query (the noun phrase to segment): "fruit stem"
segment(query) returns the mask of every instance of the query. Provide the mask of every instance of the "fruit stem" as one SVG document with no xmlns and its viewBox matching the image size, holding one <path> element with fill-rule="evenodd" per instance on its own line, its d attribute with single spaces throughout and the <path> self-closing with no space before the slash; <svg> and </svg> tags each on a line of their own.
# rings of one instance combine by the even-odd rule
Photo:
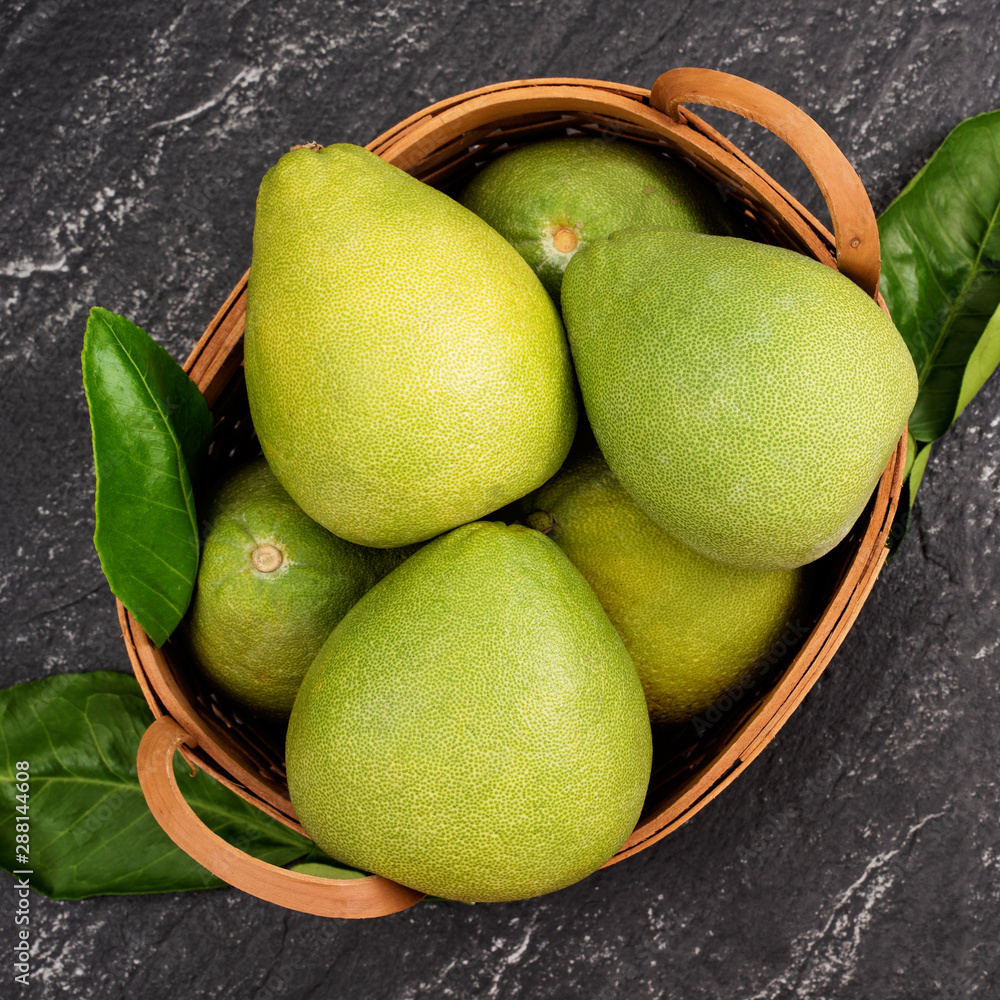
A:
<svg viewBox="0 0 1000 1000">
<path fill-rule="evenodd" d="M 550 512 L 544 511 L 536 511 L 525 518 L 527 526 L 542 533 L 547 535 L 555 528 L 556 524 L 555 518 Z"/>
</svg>

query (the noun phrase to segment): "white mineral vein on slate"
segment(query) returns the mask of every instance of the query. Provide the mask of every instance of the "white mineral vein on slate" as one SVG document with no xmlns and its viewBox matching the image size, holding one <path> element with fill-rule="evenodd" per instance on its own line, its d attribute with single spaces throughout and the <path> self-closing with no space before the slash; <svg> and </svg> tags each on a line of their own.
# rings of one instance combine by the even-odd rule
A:
<svg viewBox="0 0 1000 1000">
<path fill-rule="evenodd" d="M 872 922 L 875 903 L 884 897 L 898 879 L 902 869 L 891 864 L 912 841 L 917 832 L 930 821 L 947 816 L 945 811 L 928 815 L 907 830 L 899 846 L 872 857 L 859 877 L 836 897 L 829 916 L 821 928 L 808 931 L 791 942 L 793 958 L 787 970 L 771 980 L 764 988 L 747 1000 L 775 1000 L 793 996 L 799 1000 L 823 1000 L 829 987 L 850 982 L 856 969 L 862 934 Z M 860 897 L 861 909 L 853 918 L 848 910 Z"/>
<path fill-rule="evenodd" d="M 24 258 L 3 264 L 0 270 L 0 275 L 11 278 L 24 279 L 28 278 L 37 272 L 62 272 L 68 270 L 66 263 L 66 254 L 53 261 L 35 261 Z"/>
<path fill-rule="evenodd" d="M 219 104 L 235 87 L 255 83 L 259 80 L 263 72 L 259 67 L 246 67 L 240 71 L 214 95 L 206 101 L 196 107 L 169 119 L 152 123 L 147 129 L 151 131 L 168 128 L 176 124 L 193 119 Z"/>
</svg>

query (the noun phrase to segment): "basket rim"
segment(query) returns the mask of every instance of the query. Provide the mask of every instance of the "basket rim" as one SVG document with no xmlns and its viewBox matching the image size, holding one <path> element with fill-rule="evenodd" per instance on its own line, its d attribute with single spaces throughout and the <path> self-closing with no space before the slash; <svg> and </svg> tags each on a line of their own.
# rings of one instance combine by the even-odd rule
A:
<svg viewBox="0 0 1000 1000">
<path fill-rule="evenodd" d="M 400 136 L 417 123 L 474 98 L 522 88 L 530 89 L 545 86 L 576 86 L 622 94 L 648 102 L 651 91 L 646 88 L 600 80 L 570 77 L 547 77 L 516 79 L 472 89 L 435 102 L 401 120 L 366 144 L 366 148 L 377 148 Z"/>
</svg>

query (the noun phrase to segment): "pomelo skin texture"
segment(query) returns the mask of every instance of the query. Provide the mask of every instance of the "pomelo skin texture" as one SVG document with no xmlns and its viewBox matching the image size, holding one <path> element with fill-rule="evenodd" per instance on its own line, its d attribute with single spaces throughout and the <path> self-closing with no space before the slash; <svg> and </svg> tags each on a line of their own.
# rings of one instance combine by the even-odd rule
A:
<svg viewBox="0 0 1000 1000">
<path fill-rule="evenodd" d="M 586 578 L 624 641 L 642 681 L 653 724 L 684 722 L 715 703 L 733 686 L 748 681 L 802 605 L 805 587 L 803 569 L 765 572 L 730 567 L 704 557 L 671 538 L 637 507 L 598 453 L 568 464 L 556 477 L 522 502 L 528 524 L 548 533 Z"/>
<path fill-rule="evenodd" d="M 483 168 L 467 185 L 458 199 L 502 234 L 528 262 L 557 302 L 565 267 L 576 251 L 593 239 L 605 237 L 620 229 L 644 225 L 663 225 L 699 232 L 732 235 L 732 223 L 717 190 L 688 166 L 627 142 L 585 137 L 566 137 L 532 143 L 507 153 Z"/>
<path fill-rule="evenodd" d="M 715 560 L 750 569 L 791 569 L 819 558 L 843 539 L 862 511 L 904 429 L 916 397 L 917 377 L 908 349 L 889 318 L 857 286 L 836 271 L 793 251 L 737 239 L 651 227 L 624 231 L 582 249 L 567 268 L 562 295 L 562 307 L 587 414 L 606 462 L 641 509 L 674 538 Z"/>
<path fill-rule="evenodd" d="M 308 672 L 293 709 L 286 740 L 287 772 L 291 799 L 303 827 L 324 851 L 347 865 L 384 876 L 435 896 L 472 901 L 516 900 L 556 890 L 587 876 L 612 856 L 635 826 L 647 789 L 651 763 L 651 733 L 640 681 L 621 641 L 586 581 L 553 542 L 530 528 L 477 521 L 430 542 L 365 595 L 336 627 Z"/>
<path fill-rule="evenodd" d="M 334 536 L 302 512 L 278 482 L 262 457 L 227 477 L 212 494 L 204 517 L 206 524 L 196 588 L 182 630 L 201 670 L 230 698 L 267 718 L 287 719 L 303 676 L 335 625 L 366 590 L 409 555 L 411 547 L 390 550 L 366 549 Z"/>
<path fill-rule="evenodd" d="M 557 470 L 570 445 L 577 418 L 569 351 L 556 308 L 531 270 L 497 232 L 455 201 L 358 146 L 344 144 L 287 153 L 264 177 L 259 191 L 247 301 L 245 367 L 251 414 L 265 454 L 280 481 L 307 514 L 341 537 L 369 546 L 390 547 L 424 540 L 497 509 L 537 487 Z"/>
</svg>

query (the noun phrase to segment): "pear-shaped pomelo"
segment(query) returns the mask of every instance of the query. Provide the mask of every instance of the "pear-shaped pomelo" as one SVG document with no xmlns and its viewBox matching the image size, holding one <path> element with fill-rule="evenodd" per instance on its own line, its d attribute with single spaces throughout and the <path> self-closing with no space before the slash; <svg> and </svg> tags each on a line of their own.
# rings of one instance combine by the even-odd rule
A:
<svg viewBox="0 0 1000 1000">
<path fill-rule="evenodd" d="M 591 585 L 627 647 L 641 679 L 653 723 L 681 723 L 710 707 L 730 690 L 749 681 L 771 655 L 790 626 L 799 638 L 809 631 L 796 617 L 804 602 L 806 588 L 803 569 L 766 572 L 730 567 L 702 556 L 669 536 L 637 507 L 598 453 L 568 463 L 558 475 L 522 502 L 528 525 L 544 531 L 558 544 Z"/>
<path fill-rule="evenodd" d="M 319 148 L 296 148 L 266 174 L 259 191 L 247 301 L 245 367 L 251 414 L 265 454 L 280 481 L 305 512 L 336 534 L 363 545 L 389 547 L 424 540 L 518 499 L 553 475 L 567 452 L 577 420 L 569 352 L 557 312 L 535 275 L 499 234 L 457 202 L 357 146 L 342 144 Z"/>
<path fill-rule="evenodd" d="M 562 292 L 562 307 L 587 414 L 606 462 L 641 509 L 673 537 L 710 558 L 744 568 L 766 570 L 794 568 L 819 558 L 843 539 L 862 511 L 904 429 L 916 396 L 917 378 L 907 347 L 887 315 L 858 287 L 836 271 L 793 251 L 738 239 L 651 227 L 623 231 L 583 249 L 568 266 Z"/>
<path fill-rule="evenodd" d="M 195 591 L 182 630 L 201 670 L 230 698 L 260 714 L 275 719 L 287 719 L 303 676 L 335 625 L 366 590 L 410 554 L 411 548 L 387 550 L 365 548 L 336 537 L 311 519 L 292 501 L 262 457 L 231 474 L 211 493 L 202 516 L 206 524 Z"/>
<path fill-rule="evenodd" d="M 699 232 L 730 235 L 734 228 L 718 190 L 685 164 L 623 140 L 578 136 L 558 138 L 531 143 L 506 153 L 483 168 L 466 186 L 458 199 L 503 235 L 532 267 L 557 302 L 565 267 L 576 251 L 594 239 L 605 237 L 620 229 L 643 225 L 664 225 Z"/>
<path fill-rule="evenodd" d="M 429 543 L 365 595 L 336 627 L 307 674 L 292 712 L 286 743 L 289 794 L 303 827 L 323 850 L 344 863 L 438 896 L 475 901 L 514 900 L 553 891 L 581 879 L 607 861 L 626 839 L 638 819 L 650 775 L 651 735 L 641 684 L 624 646 L 587 583 L 553 542 L 530 528 L 477 521 Z"/>
</svg>

